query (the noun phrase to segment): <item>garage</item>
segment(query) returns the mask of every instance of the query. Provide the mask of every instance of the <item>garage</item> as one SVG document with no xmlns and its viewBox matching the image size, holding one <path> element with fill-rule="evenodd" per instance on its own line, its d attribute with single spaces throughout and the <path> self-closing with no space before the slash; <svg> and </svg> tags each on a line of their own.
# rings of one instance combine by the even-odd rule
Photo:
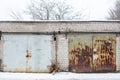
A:
<svg viewBox="0 0 120 80">
<path fill-rule="evenodd" d="M 1 71 L 10 72 L 57 72 L 61 71 L 76 72 L 120 72 L 120 21 L 1 21 L 0 24 L 1 37 L 0 44 L 0 69 Z"/>
</svg>

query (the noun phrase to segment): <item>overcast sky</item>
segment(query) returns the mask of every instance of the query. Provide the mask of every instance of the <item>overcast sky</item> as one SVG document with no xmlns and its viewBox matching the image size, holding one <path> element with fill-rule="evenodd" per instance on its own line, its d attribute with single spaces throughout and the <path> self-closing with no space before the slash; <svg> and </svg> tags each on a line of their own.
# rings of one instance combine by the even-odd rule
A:
<svg viewBox="0 0 120 80">
<path fill-rule="evenodd" d="M 107 17 L 109 9 L 112 8 L 114 8 L 114 5 L 116 0 L 66 0 L 66 2 L 74 7 L 76 11 L 79 10 L 83 13 L 84 17 L 83 16 L 82 20 L 105 20 L 105 17 Z M 10 17 L 10 13 L 13 9 L 15 11 L 19 11 L 24 10 L 27 6 L 29 4 L 30 0 L 0 0 L 0 18 L 1 22 L 3 19 L 4 21 L 7 20 L 14 20 Z"/>
</svg>

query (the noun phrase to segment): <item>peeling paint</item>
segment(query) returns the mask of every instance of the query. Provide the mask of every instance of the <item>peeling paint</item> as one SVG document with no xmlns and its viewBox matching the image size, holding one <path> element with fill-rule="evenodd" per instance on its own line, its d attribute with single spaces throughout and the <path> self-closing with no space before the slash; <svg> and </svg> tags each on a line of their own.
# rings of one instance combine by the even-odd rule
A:
<svg viewBox="0 0 120 80">
<path fill-rule="evenodd" d="M 91 35 L 68 35 L 69 43 L 69 70 L 73 72 L 91 72 L 92 70 L 92 63 L 93 65 L 92 60 L 92 39 Z"/>
<path fill-rule="evenodd" d="M 93 35 L 95 36 L 91 35 L 70 35 L 68 36 L 69 42 L 69 70 L 73 72 L 102 72 L 107 71 L 112 72 L 116 71 L 116 37 L 115 35 L 111 35 L 106 34 L 102 35 Z"/>
<path fill-rule="evenodd" d="M 116 69 L 116 39 L 115 35 L 109 35 L 111 36 L 106 35 L 108 36 L 102 35 L 97 35 L 99 36 L 94 36 L 93 39 L 93 48 L 97 49 L 98 50 L 94 51 L 94 55 L 95 55 L 99 56 L 97 58 L 93 60 L 94 66 L 94 70 L 97 71 L 115 71 Z"/>
</svg>

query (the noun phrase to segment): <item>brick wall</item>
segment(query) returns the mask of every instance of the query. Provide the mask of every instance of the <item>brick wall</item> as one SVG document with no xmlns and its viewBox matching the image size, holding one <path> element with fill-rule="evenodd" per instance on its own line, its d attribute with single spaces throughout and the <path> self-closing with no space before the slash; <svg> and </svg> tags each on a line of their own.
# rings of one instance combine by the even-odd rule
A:
<svg viewBox="0 0 120 80">
<path fill-rule="evenodd" d="M 120 71 L 120 34 L 116 39 L 116 70 L 119 71 Z"/>
<path fill-rule="evenodd" d="M 2 55 L 3 51 L 3 41 L 0 41 L 0 71 L 1 71 L 3 66 L 2 65 L 2 61 L 3 53 Z"/>
<path fill-rule="evenodd" d="M 57 56 L 58 66 L 60 69 L 61 70 L 69 71 L 68 70 L 69 61 L 68 56 L 68 38 L 67 40 L 65 35 L 57 35 L 57 40 L 58 38 L 57 43 Z"/>
</svg>

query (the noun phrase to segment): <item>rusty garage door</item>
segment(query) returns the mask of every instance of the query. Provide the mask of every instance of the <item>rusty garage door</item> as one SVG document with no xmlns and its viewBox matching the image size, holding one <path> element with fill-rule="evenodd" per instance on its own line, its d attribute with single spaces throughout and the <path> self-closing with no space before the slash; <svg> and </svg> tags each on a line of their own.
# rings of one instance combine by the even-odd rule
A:
<svg viewBox="0 0 120 80">
<path fill-rule="evenodd" d="M 116 52 L 116 39 L 115 35 L 106 35 L 108 34 L 102 35 L 103 34 L 99 35 L 89 35 L 85 34 L 87 35 L 81 34 L 82 35 L 71 34 L 73 35 L 68 35 L 68 43 L 69 47 L 68 45 L 69 51 L 69 70 L 73 72 L 93 72 L 100 71 L 98 72 L 107 71 L 114 71 L 116 70 L 115 66 L 116 68 L 116 60 L 115 56 Z"/>
<path fill-rule="evenodd" d="M 3 52 L 3 71 L 21 72 L 49 72 L 49 69 L 51 65 L 51 50 L 52 48 L 51 49 L 52 44 L 51 46 L 52 35 L 33 35 L 27 34 L 29 35 L 21 34 L 3 34 L 4 45 Z"/>
<path fill-rule="evenodd" d="M 93 49 L 94 53 L 93 57 L 94 69 L 96 71 L 115 71 L 116 69 L 116 36 L 114 35 L 96 35 L 94 36 L 93 37 Z"/>
<path fill-rule="evenodd" d="M 68 35 L 68 38 L 69 42 L 68 40 L 69 47 L 68 45 L 69 49 L 69 70 L 75 72 L 91 72 L 92 70 L 92 63 L 93 65 L 92 56 L 92 39 L 91 35 Z"/>
</svg>

